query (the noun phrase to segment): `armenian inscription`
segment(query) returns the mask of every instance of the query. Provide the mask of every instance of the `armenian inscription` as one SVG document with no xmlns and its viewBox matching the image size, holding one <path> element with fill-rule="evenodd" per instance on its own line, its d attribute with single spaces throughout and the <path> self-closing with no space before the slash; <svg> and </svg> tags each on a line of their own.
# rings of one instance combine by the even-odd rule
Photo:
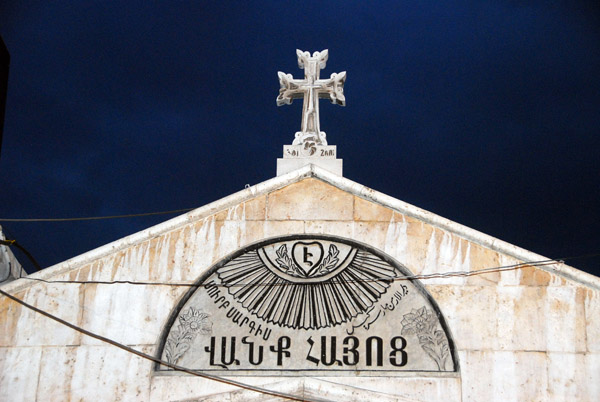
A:
<svg viewBox="0 0 600 402">
<path fill-rule="evenodd" d="M 451 373 L 459 369 L 451 337 L 438 307 L 420 283 L 409 278 L 411 274 L 406 268 L 382 253 L 347 239 L 318 235 L 297 235 L 264 241 L 239 251 L 214 266 L 183 299 L 172 315 L 163 335 L 159 355 L 162 360 L 194 370 L 233 375 L 402 375 L 409 372 Z M 155 370 L 169 372 L 169 368 L 158 365 Z"/>
</svg>

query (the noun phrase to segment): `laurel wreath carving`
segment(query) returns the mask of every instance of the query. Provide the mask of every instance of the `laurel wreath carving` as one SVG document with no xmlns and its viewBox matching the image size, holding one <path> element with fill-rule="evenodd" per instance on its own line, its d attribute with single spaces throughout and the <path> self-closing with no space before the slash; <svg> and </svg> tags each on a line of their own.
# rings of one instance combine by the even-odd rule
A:
<svg viewBox="0 0 600 402">
<path fill-rule="evenodd" d="M 327 258 L 326 256 L 317 270 L 318 274 L 325 274 L 332 270 L 336 266 L 339 261 L 338 257 L 339 253 L 338 249 L 335 245 L 331 244 L 329 248 Z"/>
<path fill-rule="evenodd" d="M 296 264 L 288 254 L 287 246 L 284 244 L 277 249 L 276 253 L 278 257 L 276 261 L 280 268 L 286 273 L 294 276 L 305 277 L 306 275 Z M 338 257 L 339 255 L 339 250 L 335 245 L 331 244 L 328 251 L 328 255 L 323 260 L 319 266 L 311 276 L 326 274 L 336 267 L 339 261 Z"/>
<path fill-rule="evenodd" d="M 284 270 L 285 273 L 295 276 L 304 276 L 302 271 L 296 265 L 293 261 L 288 254 L 287 247 L 284 243 L 277 251 L 276 253 L 279 258 L 276 259 L 276 261 L 280 267 Z"/>
</svg>

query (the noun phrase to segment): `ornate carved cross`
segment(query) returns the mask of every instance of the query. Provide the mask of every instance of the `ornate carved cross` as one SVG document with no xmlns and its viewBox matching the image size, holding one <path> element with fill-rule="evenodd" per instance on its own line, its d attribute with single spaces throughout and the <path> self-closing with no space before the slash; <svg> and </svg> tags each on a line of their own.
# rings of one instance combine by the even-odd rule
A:
<svg viewBox="0 0 600 402">
<path fill-rule="evenodd" d="M 292 75 L 278 72 L 281 89 L 277 101 L 277 105 L 291 104 L 294 99 L 303 97 L 303 110 L 301 131 L 296 133 L 293 145 L 301 145 L 309 142 L 319 145 L 327 145 L 325 132 L 320 131 L 319 112 L 319 98 L 329 98 L 332 103 L 345 106 L 345 98 L 343 92 L 343 88 L 346 77 L 346 72 L 332 73 L 330 79 L 319 79 L 320 70 L 325 68 L 328 57 L 328 50 L 314 52 L 312 56 L 306 51 L 296 50 L 300 69 L 306 70 L 304 80 L 294 79 Z"/>
</svg>

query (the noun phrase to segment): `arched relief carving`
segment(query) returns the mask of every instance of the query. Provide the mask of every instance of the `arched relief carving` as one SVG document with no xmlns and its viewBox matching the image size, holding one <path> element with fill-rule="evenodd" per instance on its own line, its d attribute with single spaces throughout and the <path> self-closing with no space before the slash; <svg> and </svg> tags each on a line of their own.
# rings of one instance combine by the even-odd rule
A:
<svg viewBox="0 0 600 402">
<path fill-rule="evenodd" d="M 458 372 L 458 362 L 453 340 L 437 304 L 417 279 L 411 279 L 411 272 L 388 255 L 359 242 L 332 236 L 304 234 L 268 239 L 241 249 L 220 261 L 203 275 L 175 308 L 162 334 L 158 355 L 161 359 L 190 369 L 217 374 L 240 375 L 285 375 L 386 376 L 413 373 L 440 375 Z M 156 372 L 169 372 L 167 367 L 157 365 Z"/>
</svg>

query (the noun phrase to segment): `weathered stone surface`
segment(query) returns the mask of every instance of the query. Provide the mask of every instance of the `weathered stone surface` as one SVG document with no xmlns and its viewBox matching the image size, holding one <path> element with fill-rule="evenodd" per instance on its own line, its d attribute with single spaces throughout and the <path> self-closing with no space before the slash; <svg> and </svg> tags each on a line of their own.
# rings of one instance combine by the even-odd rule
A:
<svg viewBox="0 0 600 402">
<path fill-rule="evenodd" d="M 267 216 L 269 220 L 352 220 L 353 214 L 353 197 L 352 195 L 319 180 L 313 179 L 307 179 L 284 188 L 269 194 L 267 204 Z"/>
<path fill-rule="evenodd" d="M 549 400 L 547 391 L 548 385 L 547 362 L 546 354 L 542 352 L 474 351 L 466 351 L 460 354 L 462 368 L 462 395 L 464 401 L 488 401 L 525 400 L 529 401 L 538 400 Z M 465 381 L 465 377 L 472 380 Z"/>
<path fill-rule="evenodd" d="M 496 289 L 490 286 L 464 286 L 442 285 L 429 285 L 427 280 L 423 280 L 425 285 L 439 305 L 440 309 L 447 319 L 457 346 L 462 350 L 494 350 L 497 346 L 497 335 L 498 331 L 497 314 L 498 303 Z"/>
<path fill-rule="evenodd" d="M 160 402 L 167 401 L 174 401 L 197 400 L 212 395 L 221 394 L 222 400 L 227 401 L 229 398 L 227 392 L 235 392 L 239 390 L 237 387 L 199 377 L 191 376 L 155 376 L 151 378 L 150 401 Z M 248 384 L 255 385 L 261 385 L 269 382 L 267 378 L 261 378 L 257 380 L 256 378 L 246 377 L 243 381 Z"/>
<path fill-rule="evenodd" d="M 111 346 L 104 345 L 102 346 L 86 346 L 78 348 L 75 357 L 68 395 L 75 400 L 113 401 L 117 399 L 124 400 L 149 400 L 148 374 L 152 364 L 147 360 Z M 151 352 L 151 349 L 138 346 L 135 348 L 144 352 Z M 64 400 L 62 397 L 57 400 Z"/>
<path fill-rule="evenodd" d="M 24 307 L 18 305 L 12 301 L 3 297 L 1 301 L 2 305 L 1 310 L 0 326 L 4 328 L 0 333 L 0 346 L 36 346 L 74 344 L 80 344 L 80 334 L 62 325 Z M 81 286 L 76 284 L 40 284 L 17 295 L 29 304 L 43 306 L 45 310 L 66 320 L 78 324 L 80 323 L 80 314 Z"/>
<path fill-rule="evenodd" d="M 470 247 L 459 238 L 446 231 L 439 230 L 434 228 L 431 232 L 431 236 L 428 240 L 425 260 L 423 264 L 423 268 L 420 273 L 424 275 L 441 274 L 452 272 L 467 272 L 471 271 L 469 255 Z M 462 285 L 466 284 L 467 280 L 465 276 L 456 275 L 447 277 L 441 276 L 428 279 L 428 283 L 433 284 L 449 284 Z"/>
<path fill-rule="evenodd" d="M 296 221 L 282 220 L 280 221 L 268 221 L 264 223 L 264 238 L 269 238 L 278 236 L 282 236 L 291 233 L 304 233 L 305 221 Z"/>
<path fill-rule="evenodd" d="M 171 286 L 176 283 L 193 283 L 227 255 L 264 239 L 305 234 L 337 236 L 370 245 L 407 267 L 414 274 L 432 274 L 437 277 L 419 279 L 439 306 L 458 351 L 459 372 L 448 377 L 417 375 L 406 377 L 327 376 L 312 382 L 304 377 L 237 377 L 244 382 L 314 395 L 322 391 L 333 399 L 354 400 L 376 399 L 403 400 L 595 400 L 600 391 L 600 281 L 562 264 L 523 267 L 478 275 L 445 277 L 448 272 L 467 272 L 545 259 L 530 253 L 315 168 L 304 168 L 300 172 L 266 182 L 199 209 L 36 274 L 43 280 L 159 282 L 163 285 L 70 283 L 45 283 L 22 279 L 2 286 L 6 291 L 70 322 L 155 355 L 171 314 L 189 287 Z M 199 400 L 211 394 L 214 401 L 260 398 L 235 387 L 188 375 L 155 375 L 150 362 L 83 335 L 32 312 L 6 298 L 0 296 L 0 400 Z"/>
<path fill-rule="evenodd" d="M 343 237 L 348 238 L 354 238 L 355 223 L 346 221 L 320 221 L 310 220 L 304 222 L 304 233 L 311 234 L 332 234 Z"/>
<path fill-rule="evenodd" d="M 599 394 L 600 396 L 600 381 L 598 381 L 598 373 L 600 373 L 600 353 L 591 353 L 585 355 L 585 380 L 580 386 L 581 390 L 581 394 L 584 395 L 584 399 L 592 400 L 596 399 Z"/>
<path fill-rule="evenodd" d="M 548 397 L 557 400 L 594 400 L 597 394 L 589 393 L 587 384 L 595 381 L 594 373 L 589 371 L 586 366 L 586 355 L 577 353 L 564 353 L 552 352 L 548 354 Z"/>
<path fill-rule="evenodd" d="M 126 284 L 99 284 L 86 286 L 84 305 L 85 309 L 82 313 L 82 326 L 97 334 L 113 339 L 124 344 L 154 344 L 161 331 L 161 323 L 165 322 L 173 308 L 186 289 L 181 287 L 157 286 L 133 286 Z M 102 341 L 89 337 L 84 337 L 81 342 L 85 344 L 104 345 Z"/>
<path fill-rule="evenodd" d="M 339 378 L 335 379 L 336 383 L 355 386 L 365 390 L 374 391 L 387 394 L 395 397 L 399 401 L 461 401 L 461 384 L 460 377 L 446 377 L 430 378 L 417 376 L 415 377 L 406 377 L 401 380 L 382 377 L 378 378 L 366 377 L 352 379 L 346 378 Z M 361 401 L 370 400 L 359 395 L 354 399 L 349 400 Z M 330 377 L 323 379 L 331 381 Z"/>
<path fill-rule="evenodd" d="M 77 352 L 83 348 L 80 347 L 70 346 L 63 346 L 61 347 L 43 347 L 40 362 L 40 374 L 37 386 L 37 391 L 36 396 L 37 400 L 52 401 L 58 401 L 65 400 L 68 395 L 72 397 L 78 392 L 72 389 L 72 378 L 74 374 L 74 367 L 77 360 Z M 95 376 L 90 372 L 90 377 Z M 96 373 L 95 377 L 99 376 Z"/>
<path fill-rule="evenodd" d="M 353 235 L 353 239 L 363 242 L 367 243 L 379 249 L 384 249 L 385 247 L 386 233 L 388 226 L 386 223 L 378 222 L 372 222 L 368 223 L 364 222 L 355 222 L 354 225 Z"/>
<path fill-rule="evenodd" d="M 308 400 L 330 400 L 354 402 L 372 400 L 383 402 L 411 402 L 423 397 L 421 393 L 414 394 L 409 391 L 404 391 L 404 395 L 397 395 L 398 389 L 386 389 L 384 393 L 381 388 L 373 388 L 370 383 L 366 388 L 364 383 L 359 387 L 348 385 L 339 385 L 332 387 L 330 382 L 312 378 L 299 379 L 293 378 L 263 386 L 270 390 L 295 395 L 301 395 Z M 216 401 L 246 402 L 251 401 L 284 401 L 288 398 L 266 396 L 249 390 L 236 390 L 232 392 L 214 394 L 201 400 L 205 402 Z M 431 387 L 426 393 L 428 401 L 459 401 L 460 392 L 450 388 L 441 389 L 438 384 L 435 388 Z M 411 381 L 411 390 L 426 388 L 427 382 Z M 197 401 L 201 398 L 190 398 L 185 401 Z M 380 383 L 385 386 L 390 380 Z"/>
<path fill-rule="evenodd" d="M 576 288 L 572 287 L 564 287 L 556 289 L 548 287 L 516 287 L 501 287 L 497 289 L 498 307 L 497 313 L 498 325 L 498 348 L 509 350 L 533 350 L 546 351 L 585 352 L 584 312 L 582 303 L 578 303 Z"/>
<path fill-rule="evenodd" d="M 354 197 L 354 214 L 353 219 L 356 221 L 367 221 L 386 222 L 390 222 L 394 213 L 392 209 L 384 207 L 373 202 L 371 202 L 359 197 Z"/>
<path fill-rule="evenodd" d="M 586 336 L 587 346 L 587 352 L 600 353 L 600 319 L 597 318 L 600 317 L 600 291 L 595 291 L 587 289 L 582 291 L 584 298 L 583 305 L 585 309 Z"/>
<path fill-rule="evenodd" d="M 42 347 L 16 347 L 0 347 L 0 391 L 0 400 L 20 402 L 21 401 L 31 401 L 36 399 L 42 352 Z"/>
</svg>

